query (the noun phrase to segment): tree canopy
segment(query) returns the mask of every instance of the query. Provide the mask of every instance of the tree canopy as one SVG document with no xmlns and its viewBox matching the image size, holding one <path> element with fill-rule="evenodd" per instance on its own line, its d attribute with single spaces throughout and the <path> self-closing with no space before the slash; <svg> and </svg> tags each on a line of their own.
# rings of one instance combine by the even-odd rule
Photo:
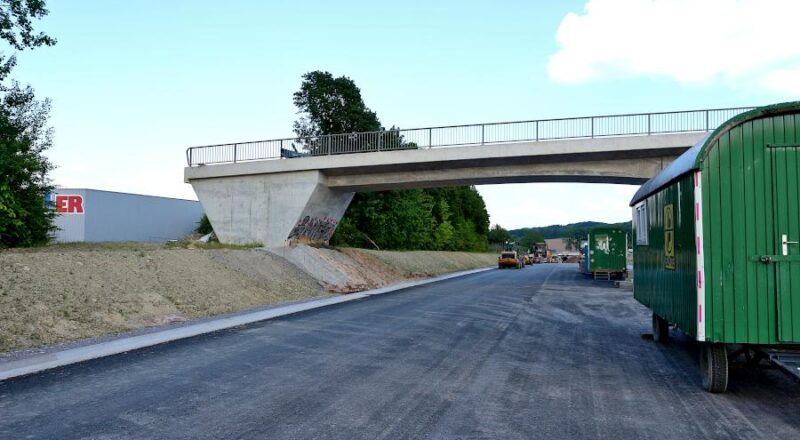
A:
<svg viewBox="0 0 800 440">
<path fill-rule="evenodd" d="M 52 189 L 47 174 L 54 168 L 43 154 L 52 145 L 52 130 L 46 127 L 51 103 L 47 100 L 37 101 L 31 86 L 23 87 L 13 80 L 9 85 L 5 81 L 16 63 L 15 55 L 8 56 L 0 52 L 0 180 L 0 247 L 29 246 L 46 243 L 52 230 L 53 210 L 45 205 L 45 197 Z M 40 19 L 48 13 L 43 0 L 0 0 L 0 38 L 17 51 L 55 44 L 55 39 L 33 29 L 33 20 Z"/>
<path fill-rule="evenodd" d="M 447 188 L 403 190 L 357 193 L 331 240 L 332 244 L 345 246 L 376 247 L 383 249 L 405 249 L 483 251 L 487 249 L 488 214 L 483 199 L 473 187 L 451 187 Z M 300 90 L 293 95 L 300 117 L 294 124 L 294 132 L 301 137 L 313 137 L 332 134 L 383 130 L 377 114 L 366 106 L 354 81 L 344 76 L 334 77 L 330 72 L 314 71 L 303 75 Z M 395 129 L 389 129 L 382 139 L 387 148 L 416 148 L 413 144 L 405 142 Z"/>
<path fill-rule="evenodd" d="M 328 134 L 347 133 L 365 131 L 376 131 L 381 130 L 381 124 L 375 112 L 366 107 L 361 95 L 361 91 L 350 78 L 343 76 L 335 78 L 330 72 L 312 71 L 303 75 L 300 90 L 294 93 L 293 102 L 301 116 L 294 124 L 294 131 L 300 137 L 311 137 Z"/>
<path fill-rule="evenodd" d="M 536 244 L 545 242 L 544 238 L 541 234 L 534 230 L 528 230 L 519 241 L 519 246 L 523 249 L 529 250 L 533 250 Z"/>
<path fill-rule="evenodd" d="M 25 49 L 31 49 L 41 46 L 51 46 L 57 43 L 55 39 L 41 32 L 36 32 L 33 28 L 33 21 L 40 19 L 48 14 L 44 0 L 0 0 L 0 38 L 9 44 L 13 50 L 21 51 Z M 4 81 L 16 64 L 16 55 L 7 56 L 3 53 L 0 53 L 0 81 Z"/>
<path fill-rule="evenodd" d="M 498 224 L 495 224 L 489 231 L 487 236 L 489 244 L 497 244 L 501 245 L 514 239 L 510 232 Z"/>
</svg>

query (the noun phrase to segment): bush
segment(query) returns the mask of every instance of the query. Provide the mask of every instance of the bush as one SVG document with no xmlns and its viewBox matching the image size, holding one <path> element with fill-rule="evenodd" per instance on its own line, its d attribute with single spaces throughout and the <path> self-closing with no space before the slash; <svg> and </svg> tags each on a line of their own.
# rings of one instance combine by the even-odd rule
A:
<svg viewBox="0 0 800 440">
<path fill-rule="evenodd" d="M 205 235 L 213 232 L 213 228 L 206 214 L 204 214 L 201 218 L 195 231 L 200 234 Z"/>
</svg>

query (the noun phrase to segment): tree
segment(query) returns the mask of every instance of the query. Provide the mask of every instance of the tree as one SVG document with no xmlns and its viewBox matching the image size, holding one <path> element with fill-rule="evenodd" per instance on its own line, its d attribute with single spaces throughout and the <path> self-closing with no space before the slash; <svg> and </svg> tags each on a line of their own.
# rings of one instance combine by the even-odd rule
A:
<svg viewBox="0 0 800 440">
<path fill-rule="evenodd" d="M 293 102 L 301 116 L 294 124 L 294 131 L 303 141 L 311 154 L 327 154 L 332 146 L 325 144 L 318 144 L 317 139 L 321 135 L 339 134 L 370 131 L 378 131 L 382 128 L 376 113 L 366 107 L 361 96 L 360 90 L 350 78 L 344 76 L 334 77 L 330 72 L 312 71 L 303 75 L 300 90 L 294 93 Z M 340 145 L 336 146 L 340 149 L 345 149 Z"/>
<path fill-rule="evenodd" d="M 57 43 L 55 39 L 42 33 L 36 33 L 33 28 L 32 21 L 46 16 L 49 12 L 46 8 L 44 0 L 0 0 L 0 37 L 4 40 L 14 49 L 18 51 L 44 46 L 51 46 Z M 5 80 L 16 64 L 16 55 L 7 56 L 0 52 L 0 81 Z M 3 87 L 3 91 L 7 90 Z"/>
<path fill-rule="evenodd" d="M 46 126 L 51 103 L 47 100 L 37 101 L 31 86 L 21 87 L 15 80 L 9 85 L 4 82 L 16 64 L 16 56 L 0 53 L 0 180 L 0 247 L 28 246 L 46 243 L 52 230 L 53 210 L 45 205 L 46 195 L 53 189 L 47 176 L 53 167 L 43 154 L 52 144 L 52 130 Z M 17 51 L 55 44 L 56 40 L 42 33 L 34 33 L 32 21 L 44 17 L 48 13 L 43 0 L 0 0 L 0 38 Z"/>
<path fill-rule="evenodd" d="M 513 241 L 513 237 L 508 231 L 498 224 L 490 229 L 487 237 L 489 243 L 494 244 L 503 244 L 509 241 Z"/>
<path fill-rule="evenodd" d="M 383 249 L 424 249 L 486 251 L 489 220 L 484 201 L 474 187 L 453 187 L 448 188 L 401 190 L 357 193 L 331 239 L 331 244 L 345 246 L 376 247 Z M 355 146 L 369 150 L 378 146 L 382 149 L 416 148 L 415 144 L 406 142 L 398 129 L 384 130 L 376 114 L 365 105 L 359 89 L 351 79 L 343 76 L 335 77 L 328 72 L 314 71 L 303 75 L 300 90 L 293 95 L 300 117 L 294 124 L 294 131 L 305 143 L 306 148 L 313 154 L 327 154 L 330 150 L 317 138 L 326 135 L 369 131 L 375 132 L 361 139 L 354 136 L 342 136 L 345 140 L 353 139 L 348 151 L 356 151 Z"/>
<path fill-rule="evenodd" d="M 52 131 L 46 126 L 50 105 L 49 101 L 37 102 L 30 87 L 22 88 L 16 83 L 8 89 L 0 102 L 0 189 L 0 247 L 31 246 L 46 243 L 53 228 L 52 221 L 55 214 L 51 208 L 45 205 L 45 200 L 52 187 L 47 176 L 52 166 L 43 153 L 52 144 Z"/>
<path fill-rule="evenodd" d="M 437 208 L 438 225 L 434 233 L 434 248 L 438 250 L 452 250 L 454 247 L 454 228 L 450 221 L 451 214 L 448 202 L 444 198 L 436 204 Z"/>
<path fill-rule="evenodd" d="M 524 249 L 533 249 L 536 244 L 545 242 L 544 237 L 539 233 L 530 229 L 519 241 L 520 247 Z"/>
</svg>

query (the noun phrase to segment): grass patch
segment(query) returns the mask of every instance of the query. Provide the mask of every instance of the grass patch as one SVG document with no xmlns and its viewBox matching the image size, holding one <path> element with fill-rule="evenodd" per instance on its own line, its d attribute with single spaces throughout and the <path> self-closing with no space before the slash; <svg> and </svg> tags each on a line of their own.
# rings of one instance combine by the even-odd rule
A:
<svg viewBox="0 0 800 440">
<path fill-rule="evenodd" d="M 70 243 L 54 243 L 36 247 L 7 249 L 3 251 L 24 253 L 29 252 L 53 252 L 76 251 L 147 251 L 161 249 L 165 246 L 158 243 L 134 242 L 74 242 Z"/>
<path fill-rule="evenodd" d="M 210 241 L 206 243 L 188 240 L 178 240 L 176 241 L 168 242 L 163 246 L 168 249 L 224 249 L 241 250 L 252 249 L 262 247 L 262 243 L 253 243 L 241 245 L 235 244 L 227 244 L 216 241 Z"/>
<path fill-rule="evenodd" d="M 124 252 L 133 252 L 143 256 L 145 252 L 163 249 L 195 249 L 212 250 L 217 249 L 244 250 L 262 247 L 262 243 L 254 243 L 241 245 L 220 243 L 217 241 L 212 241 L 207 243 L 203 243 L 190 240 L 180 240 L 163 243 L 133 242 L 89 242 L 55 243 L 41 246 L 25 248 L 0 249 L 0 252 L 25 253 L 54 252 L 90 251 L 97 252 L 105 251 Z"/>
</svg>

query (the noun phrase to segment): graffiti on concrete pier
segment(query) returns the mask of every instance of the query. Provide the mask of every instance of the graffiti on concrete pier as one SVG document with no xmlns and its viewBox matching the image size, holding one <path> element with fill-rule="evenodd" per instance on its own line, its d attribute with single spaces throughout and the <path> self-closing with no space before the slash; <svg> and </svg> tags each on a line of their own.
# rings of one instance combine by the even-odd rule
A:
<svg viewBox="0 0 800 440">
<path fill-rule="evenodd" d="M 330 217 L 316 217 L 306 216 L 297 222 L 287 238 L 289 240 L 295 240 L 303 238 L 313 241 L 324 242 L 328 242 L 331 238 L 335 230 L 338 223 L 337 219 Z"/>
</svg>

